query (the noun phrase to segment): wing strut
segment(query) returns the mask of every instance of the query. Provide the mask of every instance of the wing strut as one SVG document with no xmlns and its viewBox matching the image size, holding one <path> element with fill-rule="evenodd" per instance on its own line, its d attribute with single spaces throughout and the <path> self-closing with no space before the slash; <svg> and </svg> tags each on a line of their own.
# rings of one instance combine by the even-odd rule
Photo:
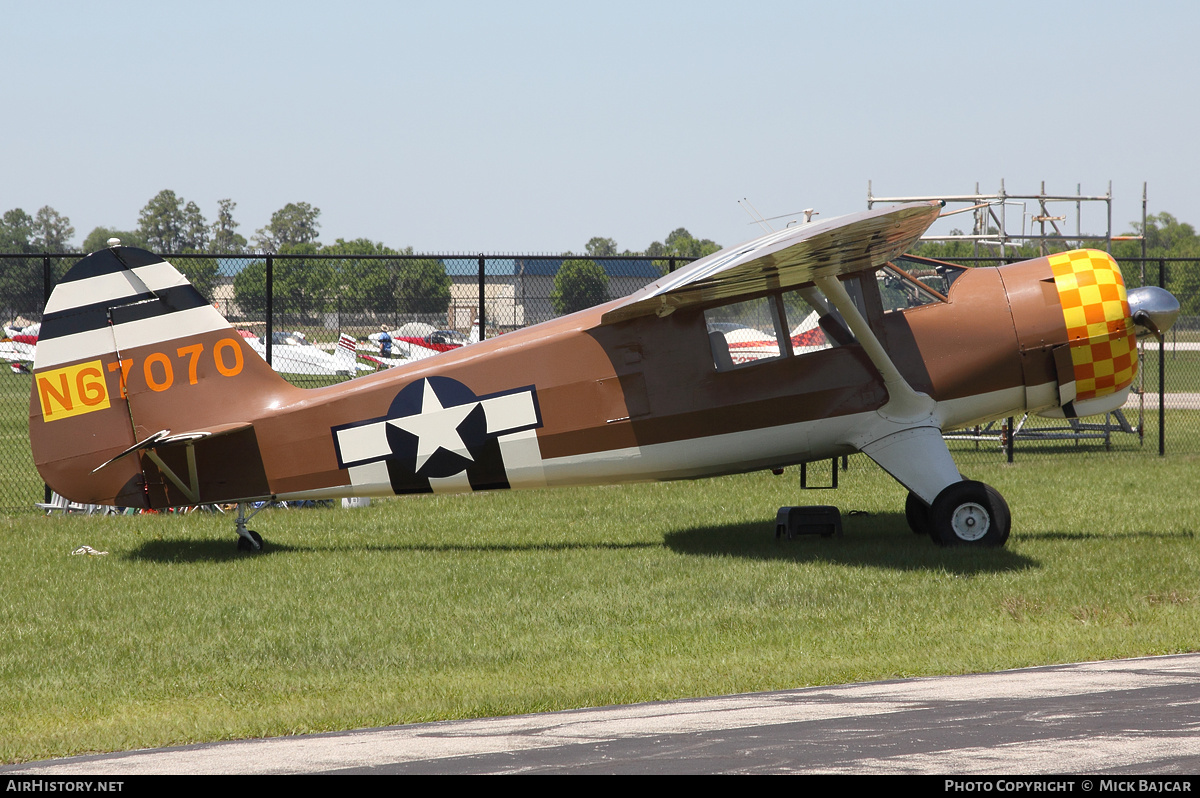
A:
<svg viewBox="0 0 1200 798">
<path fill-rule="evenodd" d="M 816 277 L 814 283 L 840 313 L 872 362 L 882 376 L 889 395 L 889 402 L 878 411 L 885 417 L 897 421 L 917 421 L 931 416 L 935 406 L 933 399 L 926 394 L 915 391 L 900 373 L 839 279 L 835 276 Z"/>
<path fill-rule="evenodd" d="M 164 463 L 153 448 L 147 449 L 145 454 L 159 469 L 184 495 L 192 505 L 200 505 L 199 494 L 199 484 L 195 453 L 193 442 L 189 441 L 186 444 L 186 455 L 188 470 L 189 485 L 185 485 L 178 475 Z"/>
<path fill-rule="evenodd" d="M 838 311 L 882 377 L 889 396 L 887 403 L 877 411 L 879 417 L 875 423 L 866 425 L 855 437 L 853 444 L 908 489 L 930 505 L 947 486 L 963 480 L 941 435 L 941 422 L 935 417 L 936 403 L 929 395 L 914 390 L 901 374 L 836 275 L 815 278 L 814 283 Z"/>
</svg>

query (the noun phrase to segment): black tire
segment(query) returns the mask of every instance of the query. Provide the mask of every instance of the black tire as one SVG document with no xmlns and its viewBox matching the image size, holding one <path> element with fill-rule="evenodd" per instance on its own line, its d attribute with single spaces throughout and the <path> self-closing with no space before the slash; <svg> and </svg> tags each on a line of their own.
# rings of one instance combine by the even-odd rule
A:
<svg viewBox="0 0 1200 798">
<path fill-rule="evenodd" d="M 263 550 L 264 543 L 259 533 L 253 530 L 248 530 L 248 534 L 252 537 L 253 542 L 240 534 L 237 541 L 237 550 L 240 552 L 259 552 Z"/>
<path fill-rule="evenodd" d="M 930 515 L 930 507 L 913 492 L 909 492 L 906 500 L 905 509 L 906 520 L 911 530 L 918 535 L 927 536 L 931 534 Z"/>
<path fill-rule="evenodd" d="M 1011 527 L 1011 515 L 1007 504 L 1001 495 L 991 486 L 976 481 L 964 481 L 947 486 L 938 496 L 930 509 L 929 517 L 932 539 L 941 546 L 962 546 L 995 547 L 1003 546 L 1008 539 Z"/>
</svg>

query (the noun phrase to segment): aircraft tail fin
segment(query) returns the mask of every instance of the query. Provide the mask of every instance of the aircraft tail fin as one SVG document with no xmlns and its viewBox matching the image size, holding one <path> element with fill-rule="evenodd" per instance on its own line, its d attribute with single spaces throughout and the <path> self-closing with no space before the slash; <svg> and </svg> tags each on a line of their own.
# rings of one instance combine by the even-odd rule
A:
<svg viewBox="0 0 1200 798">
<path fill-rule="evenodd" d="M 353 336 L 342 332 L 334 352 L 335 369 L 340 373 L 346 373 L 353 377 L 357 371 L 357 342 Z"/>
<path fill-rule="evenodd" d="M 220 495 L 234 492 L 233 481 L 267 489 L 251 422 L 262 408 L 297 390 L 278 376 L 183 275 L 160 256 L 136 248 L 116 246 L 91 254 L 74 265 L 55 288 L 46 305 L 34 360 L 30 410 L 30 438 L 36 466 L 50 488 L 74 501 L 140 507 L 220 501 Z M 207 440 L 218 430 L 238 429 L 238 435 L 216 435 L 222 447 L 238 449 L 232 468 L 196 473 L 195 463 L 179 466 L 191 489 L 181 493 L 150 454 L 156 446 L 187 449 L 189 458 L 213 448 Z M 219 471 L 229 487 L 221 488 L 208 475 Z"/>
</svg>

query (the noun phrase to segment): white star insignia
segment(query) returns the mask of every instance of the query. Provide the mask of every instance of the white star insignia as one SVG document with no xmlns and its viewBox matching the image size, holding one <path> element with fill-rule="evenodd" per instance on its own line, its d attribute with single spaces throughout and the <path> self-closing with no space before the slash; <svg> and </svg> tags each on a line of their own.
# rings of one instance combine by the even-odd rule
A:
<svg viewBox="0 0 1200 798">
<path fill-rule="evenodd" d="M 438 449 L 444 449 L 474 462 L 457 428 L 478 405 L 478 401 L 444 408 L 428 380 L 424 384 L 421 411 L 417 414 L 399 418 L 390 419 L 386 422 L 417 437 L 418 443 L 415 470 L 419 471 Z"/>
</svg>

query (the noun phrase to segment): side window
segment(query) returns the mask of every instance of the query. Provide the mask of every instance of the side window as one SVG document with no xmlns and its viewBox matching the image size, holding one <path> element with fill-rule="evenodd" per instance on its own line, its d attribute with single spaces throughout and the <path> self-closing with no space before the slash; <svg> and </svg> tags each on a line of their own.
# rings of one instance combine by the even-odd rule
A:
<svg viewBox="0 0 1200 798">
<path fill-rule="evenodd" d="M 719 372 L 758 362 L 780 359 L 791 353 L 788 339 L 783 333 L 779 296 L 756 299 L 708 309 L 704 313 L 715 366 Z"/>
<path fill-rule="evenodd" d="M 789 330 L 788 334 L 793 352 L 798 355 L 830 348 L 837 344 L 822 327 L 821 316 L 825 315 L 798 291 L 791 291 L 783 294 L 783 298 Z M 825 323 L 829 325 L 831 319 Z"/>
<path fill-rule="evenodd" d="M 718 371 L 725 371 L 764 362 L 803 355 L 853 343 L 854 339 L 840 315 L 815 288 L 809 287 L 761 298 L 708 309 L 704 313 L 714 364 Z M 854 282 L 850 287 L 861 293 L 858 283 Z"/>
</svg>

